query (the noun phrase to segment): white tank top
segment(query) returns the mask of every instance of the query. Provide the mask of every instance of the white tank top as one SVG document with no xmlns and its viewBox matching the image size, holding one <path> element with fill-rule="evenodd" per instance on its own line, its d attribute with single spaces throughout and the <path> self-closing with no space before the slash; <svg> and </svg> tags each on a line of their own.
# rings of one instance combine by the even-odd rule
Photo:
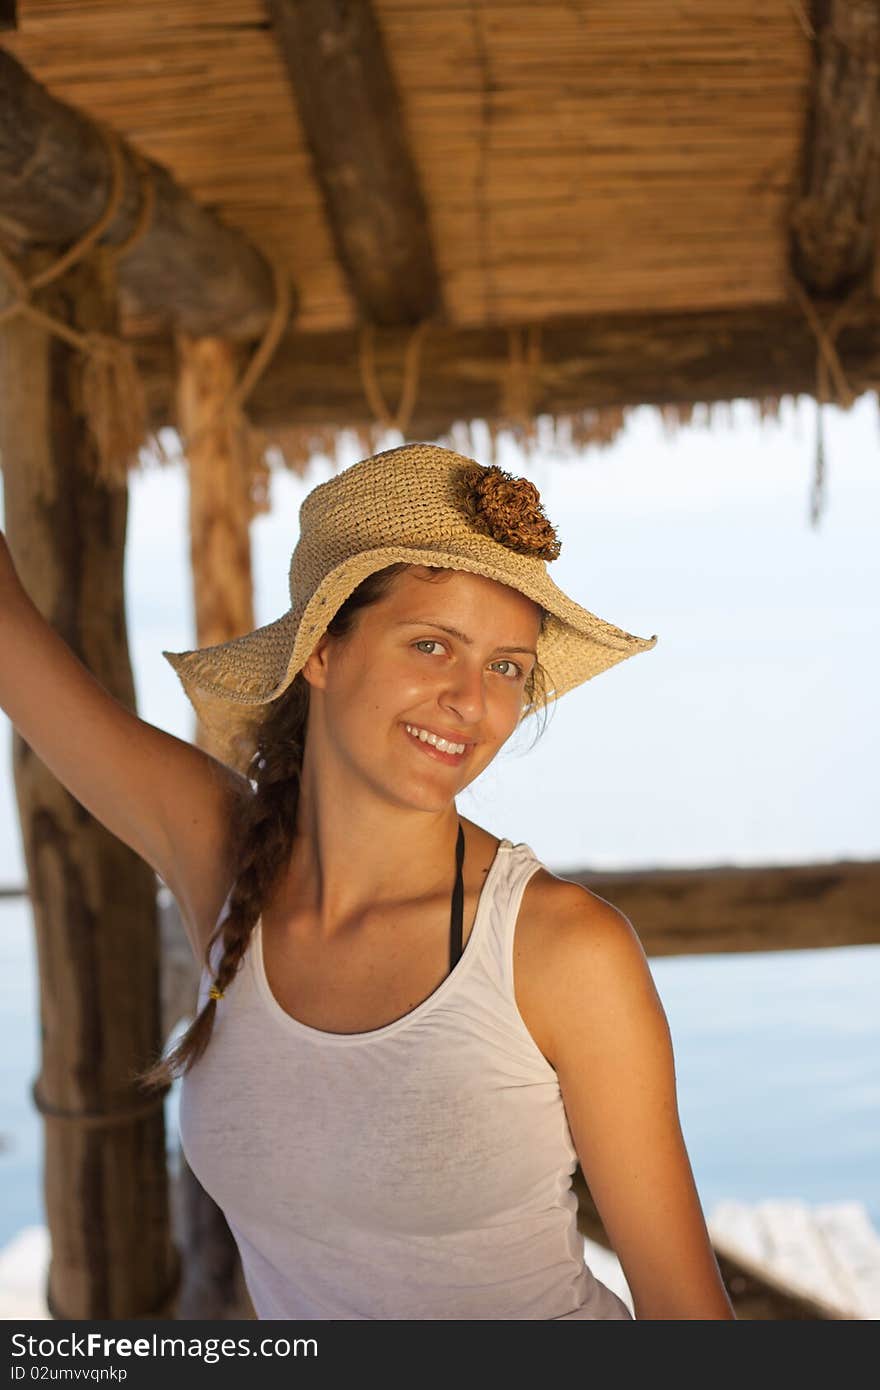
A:
<svg viewBox="0 0 880 1390">
<path fill-rule="evenodd" d="M 555 1071 L 537 1047 L 516 1005 L 513 983 L 514 927 L 525 885 L 541 863 L 527 844 L 501 840 L 482 888 L 473 926 L 459 961 L 434 992 L 405 1016 L 369 1032 L 341 1034 L 306 1026 L 284 1011 L 269 988 L 262 957 L 261 924 L 255 926 L 241 967 L 218 1004 L 212 1036 L 205 1053 L 181 1081 L 179 1119 L 182 1149 L 197 1178 L 223 1211 L 240 1251 L 243 1273 L 258 1319 L 630 1319 L 629 1308 L 586 1266 L 571 1182 L 577 1159 Z M 214 976 L 203 970 L 197 1003 L 201 1009 Z"/>
</svg>

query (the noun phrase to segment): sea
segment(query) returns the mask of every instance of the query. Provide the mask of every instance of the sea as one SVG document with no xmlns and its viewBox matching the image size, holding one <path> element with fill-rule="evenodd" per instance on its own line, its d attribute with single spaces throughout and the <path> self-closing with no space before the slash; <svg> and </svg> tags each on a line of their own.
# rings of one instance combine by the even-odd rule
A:
<svg viewBox="0 0 880 1390">
<path fill-rule="evenodd" d="M 863 1203 L 877 1231 L 880 1224 L 880 946 L 651 959 L 650 966 L 672 1031 L 681 1126 L 705 1214 L 725 1198 L 754 1203 L 771 1198 L 798 1198 L 808 1203 L 854 1200 Z M 30 1092 L 38 1072 L 40 1043 L 37 968 L 31 912 L 27 899 L 0 899 L 0 1237 L 0 1247 L 24 1227 L 44 1222 L 42 1163 L 43 1124 Z M 179 1146 L 177 1084 L 166 1097 L 167 1144 L 172 1165 Z"/>
</svg>

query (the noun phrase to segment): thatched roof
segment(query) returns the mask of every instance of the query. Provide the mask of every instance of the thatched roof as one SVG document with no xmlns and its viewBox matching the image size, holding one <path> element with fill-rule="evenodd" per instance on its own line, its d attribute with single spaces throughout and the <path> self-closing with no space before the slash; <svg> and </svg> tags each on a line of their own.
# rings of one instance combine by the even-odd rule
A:
<svg viewBox="0 0 880 1390">
<path fill-rule="evenodd" d="M 860 17 L 842 60 L 836 10 L 877 11 L 874 4 L 762 5 L 752 0 L 704 0 L 671 6 L 636 0 L 533 4 L 531 0 L 382 0 L 350 7 L 255 0 L 90 0 L 18 0 L 16 27 L 3 44 L 53 96 L 113 130 L 168 172 L 186 193 L 237 231 L 292 282 L 296 302 L 281 343 L 249 397 L 253 419 L 275 431 L 328 430 L 393 419 L 408 374 L 411 398 L 402 425 L 408 437 L 432 438 L 473 417 L 528 426 L 542 413 L 570 423 L 574 440 L 612 438 L 626 406 L 654 402 L 686 417 L 693 403 L 752 397 L 765 414 L 785 394 L 871 387 L 880 343 L 874 263 L 845 243 L 836 285 L 811 284 L 806 245 L 827 265 L 827 241 L 803 215 L 810 198 L 857 211 L 869 233 L 874 230 L 875 146 L 849 150 L 850 165 L 823 158 L 829 144 L 847 153 L 840 134 L 874 122 L 876 75 L 865 76 L 876 31 Z M 141 294 L 126 296 L 125 330 L 136 337 L 154 422 L 173 419 L 173 324 Z M 857 282 L 860 292 L 829 340 L 842 374 L 816 377 L 824 324 Z M 837 68 L 836 95 L 821 97 L 822 57 Z M 847 77 L 864 100 L 840 109 Z"/>
</svg>

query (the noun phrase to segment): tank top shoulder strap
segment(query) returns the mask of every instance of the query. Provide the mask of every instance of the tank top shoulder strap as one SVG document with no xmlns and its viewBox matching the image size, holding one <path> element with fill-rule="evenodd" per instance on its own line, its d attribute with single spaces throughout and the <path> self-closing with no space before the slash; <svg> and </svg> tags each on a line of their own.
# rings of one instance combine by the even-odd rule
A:
<svg viewBox="0 0 880 1390">
<path fill-rule="evenodd" d="M 492 899 L 488 907 L 486 927 L 487 946 L 493 957 L 493 972 L 509 1002 L 516 1007 L 513 989 L 513 951 L 516 926 L 525 886 L 542 864 L 528 843 L 503 840 L 498 853 L 503 857 L 493 878 Z"/>
<path fill-rule="evenodd" d="M 503 920 L 508 932 L 512 934 L 525 886 L 531 877 L 543 865 L 527 842 L 512 842 L 505 838 L 501 843 L 504 860 L 496 877 L 493 892 L 494 906 L 502 908 L 501 914 L 495 914 L 499 921 Z"/>
</svg>

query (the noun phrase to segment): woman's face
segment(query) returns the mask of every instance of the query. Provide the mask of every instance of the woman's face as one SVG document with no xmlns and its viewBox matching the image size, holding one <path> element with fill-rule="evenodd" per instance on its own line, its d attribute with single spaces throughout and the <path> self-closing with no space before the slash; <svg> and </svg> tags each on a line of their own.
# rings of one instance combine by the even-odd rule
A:
<svg viewBox="0 0 880 1390">
<path fill-rule="evenodd" d="M 354 629 L 344 638 L 323 637 L 303 669 L 321 711 L 316 724 L 340 758 L 377 788 L 407 803 L 440 808 L 482 772 L 518 725 L 524 701 L 526 680 L 535 665 L 540 607 L 513 588 L 462 570 L 437 572 L 414 566 L 398 575 L 384 598 L 357 613 Z M 461 753 L 440 750 L 408 731 L 407 726 L 467 745 Z"/>
</svg>

